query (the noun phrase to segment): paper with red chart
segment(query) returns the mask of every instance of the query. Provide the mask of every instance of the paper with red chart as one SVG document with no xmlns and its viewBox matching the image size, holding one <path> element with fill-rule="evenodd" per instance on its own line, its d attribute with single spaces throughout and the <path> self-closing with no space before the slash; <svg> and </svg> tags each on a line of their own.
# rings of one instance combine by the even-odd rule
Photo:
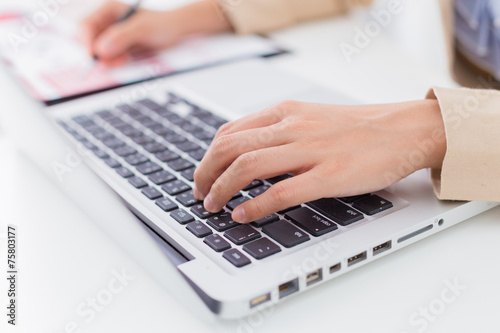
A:
<svg viewBox="0 0 500 333">
<path fill-rule="evenodd" d="M 237 36 L 232 34 L 192 37 L 169 49 L 141 56 L 120 67 L 107 67 L 91 58 L 78 37 L 78 24 L 54 17 L 47 24 L 37 26 L 34 22 L 30 22 L 30 13 L 0 13 L 0 57 L 21 81 L 31 94 L 40 100 L 48 102 L 157 77 L 239 59 L 276 54 L 282 52 L 273 42 L 265 38 L 253 35 L 245 36 Z"/>
</svg>

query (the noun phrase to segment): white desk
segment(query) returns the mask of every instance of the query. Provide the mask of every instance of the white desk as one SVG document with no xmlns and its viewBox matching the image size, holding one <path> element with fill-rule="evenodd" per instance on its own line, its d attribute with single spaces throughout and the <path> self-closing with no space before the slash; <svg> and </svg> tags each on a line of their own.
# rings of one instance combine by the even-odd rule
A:
<svg viewBox="0 0 500 333">
<path fill-rule="evenodd" d="M 70 201 L 28 161 L 17 153 L 9 139 L 0 135 L 0 233 L 5 233 L 7 223 L 17 224 L 18 228 L 20 262 L 18 325 L 7 332 L 63 332 L 68 323 L 75 321 L 84 332 L 304 332 L 314 328 L 314 332 L 418 332 L 419 325 L 410 325 L 409 318 L 422 307 L 437 306 L 448 281 L 458 280 L 466 289 L 428 322 L 427 332 L 499 332 L 500 326 L 498 320 L 500 291 L 498 261 L 500 253 L 500 207 L 490 211 L 348 274 L 277 306 L 270 312 L 235 321 L 214 320 L 209 323 L 199 320 L 197 314 L 183 307 L 119 249 Z M 277 65 L 369 102 L 384 102 L 421 98 L 432 84 L 451 84 L 440 68 L 444 54 L 435 47 L 439 44 L 439 36 L 426 39 L 418 45 L 422 52 L 420 57 L 408 57 L 415 45 L 397 44 L 407 22 L 415 22 L 415 15 L 423 12 L 408 9 L 399 16 L 350 64 L 346 63 L 338 47 L 339 41 L 351 41 L 353 24 L 364 24 L 368 18 L 363 12 L 339 19 L 312 23 L 273 34 L 274 38 L 295 51 L 295 55 L 273 60 Z M 76 312 L 81 303 L 101 292 L 113 278 L 113 271 L 124 269 L 135 278 L 87 323 Z M 9 82 L 0 82 L 1 98 L 8 98 Z M 0 303 L 5 304 L 5 280 L 2 272 Z M 1 252 L 3 273 L 5 257 L 5 239 L 2 239 Z M 432 0 L 420 0 L 422 6 L 433 8 Z M 14 99 L 9 104 L 11 108 L 2 112 L 15 112 L 16 103 Z M 5 309 L 2 305 L 1 327 L 5 326 Z M 431 19 L 423 31 L 433 29 Z M 435 9 L 427 18 L 438 18 Z M 417 35 L 412 37 L 416 42 L 424 40 Z"/>
</svg>

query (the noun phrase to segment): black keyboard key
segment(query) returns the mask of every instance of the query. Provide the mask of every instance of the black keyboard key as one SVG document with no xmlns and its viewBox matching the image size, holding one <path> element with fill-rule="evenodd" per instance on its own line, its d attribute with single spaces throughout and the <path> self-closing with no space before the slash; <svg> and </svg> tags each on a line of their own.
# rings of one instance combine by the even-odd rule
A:
<svg viewBox="0 0 500 333">
<path fill-rule="evenodd" d="M 353 202 L 353 207 L 368 215 L 373 215 L 393 207 L 393 204 L 389 201 L 377 195 L 370 195 L 372 196 L 365 197 L 357 200 Z"/>
<path fill-rule="evenodd" d="M 153 132 L 160 136 L 164 136 L 174 134 L 176 133 L 172 130 L 162 125 L 160 126 L 158 126 L 152 129 Z"/>
<path fill-rule="evenodd" d="M 289 211 L 291 211 L 297 209 L 301 207 L 300 205 L 296 205 L 298 206 L 294 206 L 286 208 L 277 212 L 280 214 L 284 214 Z"/>
<path fill-rule="evenodd" d="M 141 123 L 146 127 L 152 130 L 153 130 L 156 128 L 163 127 L 163 125 L 161 123 L 150 118 L 149 119 L 143 120 L 141 120 Z"/>
<path fill-rule="evenodd" d="M 206 124 L 216 129 L 217 129 L 225 123 L 228 121 L 214 115 L 209 115 L 211 116 L 200 117 L 200 120 L 204 122 Z"/>
<path fill-rule="evenodd" d="M 191 187 L 180 180 L 174 180 L 176 181 L 168 182 L 169 183 L 163 185 L 162 188 L 164 191 L 170 195 L 176 195 L 183 192 L 187 191 L 191 189 Z"/>
<path fill-rule="evenodd" d="M 252 242 L 244 245 L 242 249 L 248 253 L 256 259 L 260 260 L 277 253 L 281 251 L 280 247 L 268 239 L 266 238 L 262 238 Z"/>
<path fill-rule="evenodd" d="M 132 138 L 133 141 L 140 145 L 144 145 L 146 144 L 154 141 L 154 139 L 146 135 L 139 135 L 141 136 L 136 136 Z"/>
<path fill-rule="evenodd" d="M 248 191 L 256 187 L 263 185 L 263 184 L 262 180 L 255 180 L 253 181 L 248 185 L 243 188 L 244 191 Z"/>
<path fill-rule="evenodd" d="M 152 100 L 150 99 L 143 99 L 137 102 L 139 103 L 154 111 L 162 108 L 162 106 L 161 106 Z"/>
<path fill-rule="evenodd" d="M 280 181 L 293 177 L 293 175 L 289 174 L 285 174 L 268 179 L 266 180 L 272 184 L 274 184 Z"/>
<path fill-rule="evenodd" d="M 343 197 L 337 198 L 343 202 L 348 203 L 352 203 L 357 200 L 368 196 L 371 194 L 360 194 L 362 195 L 358 195 L 346 197 Z"/>
<path fill-rule="evenodd" d="M 117 168 L 121 166 L 121 164 L 116 160 L 110 157 L 103 160 L 109 167 L 113 168 Z"/>
<path fill-rule="evenodd" d="M 114 149 L 114 152 L 119 156 L 123 157 L 134 154 L 137 152 L 135 149 L 127 145 L 123 145 L 125 146 L 121 146 Z"/>
<path fill-rule="evenodd" d="M 151 142 L 144 145 L 143 148 L 147 151 L 154 154 L 164 151 L 167 149 L 165 146 L 157 142 Z"/>
<path fill-rule="evenodd" d="M 201 161 L 203 158 L 206 152 L 206 150 L 204 149 L 198 149 L 193 151 L 192 150 L 189 154 L 189 156 L 190 156 L 197 161 Z"/>
<path fill-rule="evenodd" d="M 173 169 L 173 170 L 178 171 L 184 170 L 190 168 L 194 166 L 194 164 L 184 159 L 180 158 L 179 158 L 168 163 L 168 166 Z"/>
<path fill-rule="evenodd" d="M 164 139 L 168 142 L 175 144 L 183 142 L 187 140 L 186 138 L 178 134 L 172 134 L 164 136 Z"/>
<path fill-rule="evenodd" d="M 100 117 L 100 118 L 105 119 L 112 117 L 114 115 L 108 110 L 103 110 L 101 111 L 96 112 L 94 113 Z"/>
<path fill-rule="evenodd" d="M 171 200 L 171 199 L 163 197 L 164 198 L 157 199 L 155 203 L 163 210 L 167 212 L 171 211 L 178 208 L 178 205 Z"/>
<path fill-rule="evenodd" d="M 89 141 L 85 141 L 81 143 L 87 148 L 87 149 L 92 150 L 98 149 L 98 147 Z"/>
<path fill-rule="evenodd" d="M 186 227 L 189 231 L 193 233 L 196 237 L 201 238 L 212 234 L 212 230 L 200 221 L 193 221 L 195 222 L 188 223 Z"/>
<path fill-rule="evenodd" d="M 180 194 L 176 196 L 176 200 L 182 204 L 183 206 L 188 207 L 192 206 L 197 203 L 200 203 L 200 201 L 195 198 L 193 194 L 193 190 L 186 192 Z"/>
<path fill-rule="evenodd" d="M 190 181 L 194 181 L 194 175 L 195 167 L 193 167 L 182 171 L 181 174 L 183 177 Z"/>
<path fill-rule="evenodd" d="M 229 201 L 226 206 L 230 209 L 233 210 L 239 205 L 251 199 L 243 196 L 236 199 Z"/>
<path fill-rule="evenodd" d="M 134 186 L 136 188 L 140 188 L 144 187 L 148 185 L 144 180 L 136 176 L 134 176 L 128 180 L 130 184 Z"/>
<path fill-rule="evenodd" d="M 208 212 L 204 207 L 205 206 L 201 203 L 198 203 L 191 207 L 191 210 L 190 210 L 193 214 L 202 219 L 206 219 L 222 212 L 222 211 L 215 213 Z"/>
<path fill-rule="evenodd" d="M 181 224 L 185 224 L 194 221 L 194 217 L 189 214 L 189 213 L 182 209 L 178 209 L 171 212 L 170 215 L 172 218 Z"/>
<path fill-rule="evenodd" d="M 93 153 L 98 157 L 102 159 L 108 158 L 109 156 L 106 152 L 100 149 L 96 149 L 92 151 L 94 152 Z"/>
<path fill-rule="evenodd" d="M 186 123 L 181 126 L 182 130 L 183 129 L 187 132 L 191 133 L 195 133 L 203 130 L 202 128 L 189 122 Z"/>
<path fill-rule="evenodd" d="M 287 213 L 285 217 L 290 220 L 295 224 L 308 232 L 314 236 L 320 236 L 327 233 L 338 229 L 337 225 L 311 210 L 305 207 L 300 208 L 295 210 Z"/>
<path fill-rule="evenodd" d="M 135 166 L 136 165 L 149 161 L 149 158 L 139 153 L 131 155 L 130 155 L 125 158 L 125 161 L 131 165 Z"/>
<path fill-rule="evenodd" d="M 72 118 L 72 120 L 81 125 L 86 123 L 90 121 L 90 122 L 94 122 L 88 117 L 90 116 L 84 115 L 80 115 Z"/>
<path fill-rule="evenodd" d="M 310 237 L 303 231 L 283 220 L 282 220 L 266 225 L 262 228 L 262 232 L 266 234 L 279 243 L 285 247 L 290 248 L 297 245 L 310 240 Z"/>
<path fill-rule="evenodd" d="M 107 140 L 110 139 L 115 138 L 115 136 L 107 131 L 104 131 L 96 133 L 93 134 L 95 138 L 101 141 Z"/>
<path fill-rule="evenodd" d="M 188 152 L 196 150 L 201 148 L 196 144 L 194 143 L 189 141 L 185 141 L 176 145 L 178 149 L 179 149 L 184 152 Z"/>
<path fill-rule="evenodd" d="M 200 132 L 196 132 L 192 133 L 193 136 L 200 140 L 210 140 L 214 138 L 214 134 L 210 132 L 206 131 L 198 131 Z"/>
<path fill-rule="evenodd" d="M 155 172 L 162 170 L 162 168 L 157 164 L 153 162 L 149 161 L 139 165 L 136 167 L 139 172 L 145 175 L 148 175 Z"/>
<path fill-rule="evenodd" d="M 121 140 L 117 138 L 111 138 L 113 139 L 108 139 L 103 141 L 104 144 L 108 147 L 112 149 L 113 149 L 117 147 L 125 145 L 125 143 Z"/>
<path fill-rule="evenodd" d="M 260 195 L 269 189 L 271 187 L 268 185 L 263 185 L 250 190 L 249 193 L 250 196 L 255 197 L 259 196 Z"/>
<path fill-rule="evenodd" d="M 163 170 L 162 170 L 151 174 L 150 174 L 148 178 L 155 184 L 158 185 L 166 183 L 172 181 L 176 179 L 176 177 L 167 171 Z"/>
<path fill-rule="evenodd" d="M 249 226 L 250 225 L 243 224 L 229 230 L 224 233 L 224 236 L 230 240 L 237 245 L 241 245 L 248 242 L 256 239 L 261 237 L 261 234 L 256 230 Z"/>
<path fill-rule="evenodd" d="M 279 219 L 278 215 L 274 214 L 271 214 L 267 216 L 258 220 L 252 222 L 252 226 L 253 225 L 257 227 L 261 227 L 269 223 L 276 221 L 280 220 Z"/>
<path fill-rule="evenodd" d="M 218 234 L 215 234 L 205 237 L 204 242 L 214 250 L 217 252 L 221 252 L 231 248 L 231 245 L 219 235 Z"/>
<path fill-rule="evenodd" d="M 229 250 L 228 250 L 223 253 L 223 257 L 233 264 L 235 266 L 239 268 L 247 265 L 251 263 L 250 259 L 249 259 L 238 250 L 236 249 L 231 249 Z"/>
<path fill-rule="evenodd" d="M 166 150 L 154 155 L 161 161 L 164 162 L 169 162 L 178 159 L 180 156 L 172 151 Z"/>
<path fill-rule="evenodd" d="M 241 192 L 237 192 L 237 193 L 233 195 L 233 196 L 230 200 L 230 201 L 234 199 L 238 198 L 242 196 L 242 193 Z"/>
<path fill-rule="evenodd" d="M 231 215 L 230 213 L 223 213 L 216 216 L 209 218 L 207 221 L 208 224 L 219 232 L 224 231 L 229 229 L 241 225 L 232 220 Z"/>
<path fill-rule="evenodd" d="M 132 138 L 135 137 L 143 135 L 142 131 L 139 130 L 133 127 L 129 127 L 131 128 L 127 128 L 121 129 L 121 132 L 128 137 Z"/>
<path fill-rule="evenodd" d="M 145 189 L 144 187 L 141 191 L 145 196 L 152 200 L 155 199 L 162 197 L 162 195 L 156 188 L 152 187 L 146 187 Z"/>
<path fill-rule="evenodd" d="M 134 176 L 133 172 L 128 169 L 124 167 L 120 167 L 116 169 L 117 173 L 124 178 L 128 178 Z"/>
<path fill-rule="evenodd" d="M 318 211 L 342 226 L 345 226 L 363 219 L 363 214 L 333 198 L 324 198 L 312 202 L 306 203 L 310 206 L 318 210 Z"/>
</svg>

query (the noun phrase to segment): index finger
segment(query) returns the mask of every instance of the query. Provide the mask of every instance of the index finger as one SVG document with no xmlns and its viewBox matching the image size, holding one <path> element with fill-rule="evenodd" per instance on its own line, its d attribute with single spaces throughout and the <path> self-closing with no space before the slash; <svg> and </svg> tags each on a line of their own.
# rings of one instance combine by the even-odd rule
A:
<svg viewBox="0 0 500 333">
<path fill-rule="evenodd" d="M 91 56 L 94 56 L 94 42 L 99 35 L 108 27 L 121 17 L 127 9 L 127 5 L 114 1 L 108 1 L 100 7 L 81 22 L 81 39 Z"/>
</svg>

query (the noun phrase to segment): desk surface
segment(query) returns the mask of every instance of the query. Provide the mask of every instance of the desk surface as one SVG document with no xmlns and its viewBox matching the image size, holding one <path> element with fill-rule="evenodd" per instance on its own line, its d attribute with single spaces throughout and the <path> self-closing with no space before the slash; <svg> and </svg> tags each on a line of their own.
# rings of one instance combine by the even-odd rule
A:
<svg viewBox="0 0 500 333">
<path fill-rule="evenodd" d="M 4 252 L 6 223 L 18 225 L 20 262 L 19 297 L 19 326 L 8 332 L 72 332 L 73 321 L 81 332 L 301 332 L 314 328 L 314 332 L 499 332 L 500 324 L 497 319 L 500 308 L 500 272 L 496 265 L 500 254 L 499 225 L 500 208 L 496 208 L 323 285 L 267 311 L 238 321 L 201 321 L 195 312 L 183 307 L 120 249 L 24 157 L 18 154 L 8 138 L 0 134 L 0 209 L 2 256 Z M 295 51 L 293 55 L 273 60 L 276 65 L 370 103 L 386 102 L 421 98 L 430 86 L 452 84 L 442 67 L 445 56 L 437 30 L 439 13 L 431 0 L 422 0 L 419 5 L 404 0 L 405 10 L 350 63 L 346 62 L 339 49 L 339 43 L 352 40 L 354 26 L 362 26 L 372 18 L 365 12 L 357 12 L 343 18 L 310 23 L 272 34 L 273 38 Z M 133 279 L 92 317 L 80 315 L 76 312 L 107 288 L 114 275 L 124 269 Z M 426 27 L 419 32 L 408 26 L 408 22 L 415 22 L 415 15 L 427 13 Z M 423 53 L 418 58 L 413 53 L 415 45 L 401 41 L 402 31 L 407 31 Z M 1 278 L 1 304 L 5 304 L 5 279 Z M 0 91 L 8 92 L 10 82 L 0 82 Z M 10 108 L 0 112 L 15 112 L 16 101 L 9 101 Z M 1 326 L 5 325 L 6 319 L 2 313 Z M 83 0 L 78 0 L 74 6 L 82 6 Z M 460 288 L 450 288 L 450 284 L 459 284 Z M 431 308 L 426 318 L 421 314 Z M 70 14 L 76 10 L 65 8 Z"/>
</svg>

